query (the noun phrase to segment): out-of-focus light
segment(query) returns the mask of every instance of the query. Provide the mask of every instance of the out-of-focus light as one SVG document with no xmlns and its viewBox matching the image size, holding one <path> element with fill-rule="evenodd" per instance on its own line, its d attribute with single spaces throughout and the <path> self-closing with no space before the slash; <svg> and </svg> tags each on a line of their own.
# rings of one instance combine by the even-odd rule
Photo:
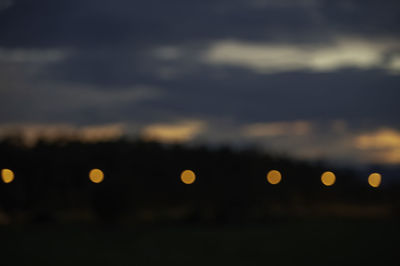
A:
<svg viewBox="0 0 400 266">
<path fill-rule="evenodd" d="M 14 179 L 14 174 L 12 170 L 8 169 L 2 169 L 1 172 L 1 177 L 4 183 L 11 183 Z"/>
<path fill-rule="evenodd" d="M 336 178 L 334 173 L 329 171 L 325 172 L 321 175 L 321 182 L 326 186 L 332 186 L 335 182 Z"/>
<path fill-rule="evenodd" d="M 181 174 L 181 181 L 186 184 L 191 184 L 195 182 L 196 177 L 195 173 L 191 170 L 184 170 Z"/>
<path fill-rule="evenodd" d="M 280 183 L 280 182 L 282 178 L 282 177 L 281 173 L 277 170 L 272 170 L 270 171 L 269 171 L 267 175 L 267 179 L 269 183 L 275 185 L 279 183 Z"/>
<path fill-rule="evenodd" d="M 368 180 L 369 185 L 376 188 L 377 187 L 379 187 L 381 182 L 381 174 L 377 173 L 373 173 L 369 175 Z"/>
<path fill-rule="evenodd" d="M 89 177 L 92 182 L 95 183 L 101 183 L 104 179 L 104 175 L 103 171 L 102 171 L 99 169 L 92 169 L 89 173 Z"/>
</svg>

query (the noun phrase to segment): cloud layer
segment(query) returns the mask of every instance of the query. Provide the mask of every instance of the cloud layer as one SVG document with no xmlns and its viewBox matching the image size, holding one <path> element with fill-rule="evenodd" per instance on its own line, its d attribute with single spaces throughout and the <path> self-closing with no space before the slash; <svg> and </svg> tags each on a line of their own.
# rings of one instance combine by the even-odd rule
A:
<svg viewBox="0 0 400 266">
<path fill-rule="evenodd" d="M 326 157 L 344 161 L 383 162 L 398 163 L 396 147 L 368 147 L 360 140 L 367 136 L 368 143 L 374 143 L 374 137 L 382 138 L 382 129 L 387 128 L 396 134 L 400 130 L 399 107 L 400 62 L 399 1 L 313 0 L 284 1 L 280 0 L 207 0 L 199 2 L 174 0 L 129 1 L 125 0 L 108 1 L 48 0 L 0 1 L 0 128 L 10 125 L 26 125 L 23 130 L 27 132 L 42 132 L 48 129 L 33 130 L 34 125 L 45 128 L 59 127 L 80 139 L 85 133 L 75 133 L 94 126 L 100 132 L 112 125 L 124 125 L 109 135 L 136 134 L 168 142 L 185 141 L 219 143 L 250 144 L 312 158 Z"/>
<path fill-rule="evenodd" d="M 395 60 L 400 54 L 400 43 L 395 41 L 371 41 L 356 39 L 340 38 L 332 43 L 321 45 L 303 45 L 282 43 L 278 44 L 260 43 L 248 43 L 237 41 L 221 41 L 213 43 L 205 55 L 205 61 L 211 64 L 233 66 L 247 68 L 262 73 L 272 73 L 296 71 L 310 71 L 321 72 L 334 71 L 347 68 L 362 69 L 360 70 L 377 68 L 386 69 L 395 73 L 400 71 Z"/>
</svg>

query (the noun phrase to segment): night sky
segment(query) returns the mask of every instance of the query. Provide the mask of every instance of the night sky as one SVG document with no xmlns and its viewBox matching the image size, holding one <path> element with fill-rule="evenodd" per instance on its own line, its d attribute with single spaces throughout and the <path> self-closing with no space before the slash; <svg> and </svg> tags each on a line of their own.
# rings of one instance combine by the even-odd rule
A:
<svg viewBox="0 0 400 266">
<path fill-rule="evenodd" d="M 304 158 L 323 159 L 353 164 L 367 163 L 400 164 L 400 2 L 396 0 L 336 0 L 242 0 L 207 0 L 199 1 L 177 0 L 115 1 L 41 0 L 0 0 L 0 136 L 21 132 L 29 142 L 40 136 L 55 138 L 61 135 L 88 141 L 116 138 L 125 135 L 170 142 L 255 146 Z"/>
</svg>

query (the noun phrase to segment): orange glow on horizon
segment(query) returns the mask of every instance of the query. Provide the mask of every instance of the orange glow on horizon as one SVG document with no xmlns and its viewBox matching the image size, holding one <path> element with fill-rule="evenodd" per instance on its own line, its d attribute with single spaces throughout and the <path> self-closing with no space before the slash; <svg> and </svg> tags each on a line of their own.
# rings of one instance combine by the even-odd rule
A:
<svg viewBox="0 0 400 266">
<path fill-rule="evenodd" d="M 181 181 L 185 184 L 191 184 L 195 182 L 196 178 L 196 177 L 195 173 L 191 170 L 184 170 L 181 174 Z"/>
<path fill-rule="evenodd" d="M 375 188 L 379 187 L 381 183 L 381 178 L 382 180 L 381 174 L 377 173 L 373 173 L 369 175 L 368 180 L 369 185 Z"/>
<path fill-rule="evenodd" d="M 267 175 L 267 179 L 270 184 L 275 185 L 281 182 L 282 177 L 281 173 L 277 170 L 273 170 L 269 171 Z"/>
<path fill-rule="evenodd" d="M 14 179 L 14 174 L 12 170 L 8 169 L 2 169 L 1 172 L 1 177 L 4 183 L 11 183 Z"/>
<path fill-rule="evenodd" d="M 99 169 L 92 169 L 89 173 L 89 179 L 94 183 L 101 183 L 104 179 L 104 175 L 103 171 L 102 171 Z"/>
<path fill-rule="evenodd" d="M 324 172 L 321 176 L 321 182 L 326 186 L 331 186 L 335 183 L 336 179 L 335 175 L 334 173 L 330 171 L 328 171 Z"/>
</svg>

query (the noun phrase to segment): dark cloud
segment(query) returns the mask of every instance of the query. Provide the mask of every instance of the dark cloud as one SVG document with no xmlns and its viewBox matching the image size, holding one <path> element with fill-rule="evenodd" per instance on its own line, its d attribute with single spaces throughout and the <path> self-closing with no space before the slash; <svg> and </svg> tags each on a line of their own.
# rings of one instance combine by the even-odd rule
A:
<svg viewBox="0 0 400 266">
<path fill-rule="evenodd" d="M 278 121 L 283 120 L 307 119 L 315 120 L 334 119 L 365 120 L 365 122 L 398 123 L 398 118 L 392 115 L 400 111 L 397 99 L 400 95 L 398 88 L 400 77 L 389 77 L 384 73 L 372 71 L 368 72 L 349 71 L 333 73 L 316 74 L 294 73 L 267 75 L 259 75 L 251 73 L 233 73 L 223 78 L 204 79 L 202 75 L 195 77 L 157 84 L 169 92 L 163 100 L 165 101 L 164 108 L 171 109 L 178 113 L 184 110 L 188 113 L 224 116 L 246 122 Z"/>
<path fill-rule="evenodd" d="M 112 82 L 99 82 L 106 87 L 93 86 L 87 89 L 86 85 L 68 84 L 59 89 L 57 85 L 45 85 L 45 89 L 24 84 L 26 89 L 21 91 L 10 90 L 2 96 L 4 109 L 12 110 L 12 114 L 19 113 L 24 120 L 37 113 L 39 118 L 51 117 L 55 120 L 65 117 L 70 121 L 79 121 L 89 123 L 95 120 L 99 122 L 103 119 L 107 121 L 150 121 L 168 119 L 183 116 L 210 119 L 216 117 L 233 120 L 240 124 L 269 121 L 294 120 L 326 120 L 343 119 L 352 121 L 359 126 L 366 124 L 372 127 L 379 124 L 400 127 L 399 121 L 396 115 L 400 110 L 398 103 L 400 92 L 398 88 L 400 76 L 391 75 L 379 70 L 362 71 L 349 69 L 330 73 L 315 73 L 293 72 L 264 75 L 238 69 L 228 69 L 220 70 L 205 68 L 176 79 L 163 79 L 155 76 L 146 83 L 141 83 L 141 79 L 124 80 L 129 86 L 116 88 Z M 136 102 L 137 88 L 150 92 L 150 97 L 141 97 Z M 153 91 L 146 87 L 155 88 L 159 97 L 151 97 Z M 9 112 L 3 112 L 3 120 L 11 117 Z M 146 84 L 145 89 L 142 84 Z"/>
<path fill-rule="evenodd" d="M 256 5 L 257 1 L 245 1 L 209 0 L 200 2 L 179 0 L 165 1 L 160 0 L 138 1 L 121 0 L 112 2 L 103 0 L 91 1 L 65 0 L 56 1 L 46 0 L 17 0 L 13 6 L 1 11 L 0 24 L 1 46 L 16 47 L 52 47 L 56 46 L 79 47 L 99 47 L 119 45 L 142 46 L 171 43 L 192 42 L 200 42 L 220 38 L 232 38 L 271 41 L 275 40 L 296 41 L 314 41 L 328 39 L 334 34 L 400 35 L 398 31 L 400 7 L 397 0 L 377 1 L 330 1 L 326 0 L 314 1 L 307 5 Z M 273 3 L 278 1 L 264 1 Z"/>
</svg>

